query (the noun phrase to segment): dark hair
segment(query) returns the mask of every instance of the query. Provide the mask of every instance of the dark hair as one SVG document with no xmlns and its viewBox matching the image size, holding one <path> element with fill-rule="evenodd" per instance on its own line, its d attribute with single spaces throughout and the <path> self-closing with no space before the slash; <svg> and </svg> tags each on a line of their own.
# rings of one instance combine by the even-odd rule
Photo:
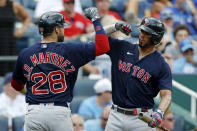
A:
<svg viewBox="0 0 197 131">
<path fill-rule="evenodd" d="M 178 31 L 182 30 L 186 30 L 190 36 L 190 31 L 188 27 L 185 25 L 177 25 L 175 28 L 173 33 L 174 37 L 175 37 Z"/>
</svg>

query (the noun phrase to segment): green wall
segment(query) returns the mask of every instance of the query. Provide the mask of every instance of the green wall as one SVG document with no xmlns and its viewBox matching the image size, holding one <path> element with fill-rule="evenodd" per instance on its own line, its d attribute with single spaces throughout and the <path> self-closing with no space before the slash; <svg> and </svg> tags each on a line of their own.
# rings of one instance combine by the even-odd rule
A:
<svg viewBox="0 0 197 131">
<path fill-rule="evenodd" d="M 174 87 L 173 88 L 172 101 L 189 111 L 190 111 L 191 101 L 191 97 L 188 95 L 179 90 Z M 173 79 L 178 82 L 189 88 L 194 91 L 197 92 L 197 75 L 173 75 Z M 197 107 L 196 108 L 197 110 Z"/>
</svg>

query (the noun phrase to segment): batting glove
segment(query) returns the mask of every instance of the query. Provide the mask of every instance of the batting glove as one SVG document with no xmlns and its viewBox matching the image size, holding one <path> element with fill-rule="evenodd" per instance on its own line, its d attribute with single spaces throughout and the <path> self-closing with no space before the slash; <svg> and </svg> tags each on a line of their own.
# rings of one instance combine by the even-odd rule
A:
<svg viewBox="0 0 197 131">
<path fill-rule="evenodd" d="M 96 7 L 91 7 L 86 9 L 85 10 L 85 14 L 84 15 L 93 22 L 101 18 L 100 17 L 98 14 L 98 11 Z"/>
<path fill-rule="evenodd" d="M 119 30 L 126 35 L 128 35 L 132 32 L 131 25 L 126 23 L 122 21 L 121 22 L 117 22 L 115 25 L 116 30 Z"/>
<path fill-rule="evenodd" d="M 157 109 L 154 113 L 152 117 L 152 122 L 148 125 L 154 128 L 155 127 L 156 127 L 161 124 L 161 123 L 163 116 L 163 111 L 159 109 Z"/>
</svg>

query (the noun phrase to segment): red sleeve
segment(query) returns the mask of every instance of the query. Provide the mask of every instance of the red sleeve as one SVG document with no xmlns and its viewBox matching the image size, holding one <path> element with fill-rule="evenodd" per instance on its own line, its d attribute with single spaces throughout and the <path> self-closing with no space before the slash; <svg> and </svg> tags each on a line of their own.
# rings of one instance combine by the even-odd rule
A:
<svg viewBox="0 0 197 131">
<path fill-rule="evenodd" d="M 97 56 L 107 53 L 110 49 L 109 45 L 108 36 L 107 36 L 103 34 L 96 34 L 95 46 L 96 50 L 96 56 Z"/>
<path fill-rule="evenodd" d="M 24 84 L 22 84 L 17 81 L 13 79 L 11 79 L 11 85 L 15 90 L 20 91 L 24 88 Z"/>
</svg>

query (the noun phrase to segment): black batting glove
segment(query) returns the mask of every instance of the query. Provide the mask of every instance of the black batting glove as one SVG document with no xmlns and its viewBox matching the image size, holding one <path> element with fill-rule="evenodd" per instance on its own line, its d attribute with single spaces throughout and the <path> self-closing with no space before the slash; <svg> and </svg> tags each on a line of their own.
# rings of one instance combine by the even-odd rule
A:
<svg viewBox="0 0 197 131">
<path fill-rule="evenodd" d="M 86 9 L 85 10 L 85 14 L 84 15 L 93 22 L 101 18 L 100 17 L 98 14 L 98 9 L 95 7 L 91 7 Z"/>
<path fill-rule="evenodd" d="M 131 25 L 126 23 L 122 21 L 121 22 L 117 22 L 115 25 L 116 30 L 119 30 L 123 33 L 128 36 L 132 31 Z"/>
</svg>

